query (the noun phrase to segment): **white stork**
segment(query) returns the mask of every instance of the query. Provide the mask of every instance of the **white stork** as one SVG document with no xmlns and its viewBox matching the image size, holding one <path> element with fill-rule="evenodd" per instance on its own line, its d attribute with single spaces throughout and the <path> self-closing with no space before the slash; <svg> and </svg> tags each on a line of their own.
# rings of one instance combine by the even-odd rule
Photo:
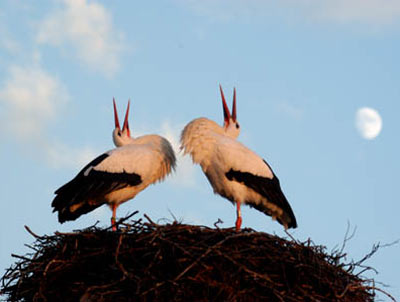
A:
<svg viewBox="0 0 400 302">
<path fill-rule="evenodd" d="M 116 106 L 113 99 L 115 123 L 115 128 L 113 132 L 113 140 L 117 148 L 108 151 L 96 158 L 87 165 L 69 182 L 61 187 L 55 192 L 56 196 L 52 202 L 53 212 L 57 211 L 60 223 L 76 219 L 82 215 L 91 211 L 104 204 L 108 204 L 112 210 L 111 224 L 116 231 L 115 221 L 117 207 L 122 203 L 133 198 L 150 184 L 163 180 L 176 166 L 176 158 L 172 147 L 166 139 L 157 135 L 147 135 L 131 139 L 128 121 L 129 101 L 122 130 L 120 128 Z"/>
<path fill-rule="evenodd" d="M 236 114 L 236 92 L 234 88 L 232 111 L 232 115 L 229 111 L 221 86 L 220 86 L 224 115 L 224 123 L 223 128 L 213 121 L 206 118 L 197 118 L 186 125 L 181 134 L 181 149 L 190 154 L 194 163 L 199 163 L 215 192 L 226 198 L 233 203 L 236 203 L 237 211 L 236 230 L 240 230 L 242 220 L 240 207 L 243 203 L 251 206 L 276 220 L 286 228 L 297 228 L 295 216 L 288 202 L 281 189 L 279 180 L 265 160 L 236 140 L 240 132 L 240 128 Z"/>
</svg>

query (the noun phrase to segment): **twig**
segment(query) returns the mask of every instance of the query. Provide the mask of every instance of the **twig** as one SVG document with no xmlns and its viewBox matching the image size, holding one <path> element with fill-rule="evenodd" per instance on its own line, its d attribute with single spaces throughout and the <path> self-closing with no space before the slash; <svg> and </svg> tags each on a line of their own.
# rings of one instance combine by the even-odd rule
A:
<svg viewBox="0 0 400 302">
<path fill-rule="evenodd" d="M 30 261 L 31 259 L 26 257 L 14 254 L 11 254 L 11 258 L 12 257 L 20 259 L 27 261 Z"/>
<path fill-rule="evenodd" d="M 120 269 L 123 273 L 123 279 L 130 275 L 129 274 L 127 270 L 126 270 L 122 264 L 123 263 L 120 263 L 118 259 L 119 253 L 123 238 L 124 238 L 122 233 L 119 237 L 118 244 L 115 253 L 115 262 Z"/>
<path fill-rule="evenodd" d="M 134 211 L 133 213 L 129 214 L 125 217 L 118 219 L 115 223 L 115 225 L 118 229 L 118 226 L 122 224 L 129 219 L 138 213 L 140 212 L 138 211 Z M 105 229 L 108 230 L 112 229 L 113 226 L 111 226 L 107 228 Z"/>
<path fill-rule="evenodd" d="M 144 217 L 148 220 L 150 224 L 154 226 L 157 225 L 157 224 L 153 222 L 147 214 L 144 214 Z"/>
<path fill-rule="evenodd" d="M 219 224 L 223 223 L 223 222 L 219 217 L 218 219 L 214 224 L 215 228 L 220 229 L 218 225 Z"/>
<path fill-rule="evenodd" d="M 207 249 L 206 252 L 205 252 L 187 267 L 173 280 L 176 282 L 178 280 L 185 274 L 194 266 L 203 258 L 209 254 L 212 250 L 219 246 L 223 244 L 227 241 L 233 238 L 238 237 L 243 237 L 243 235 L 248 235 L 245 233 L 238 233 L 240 234 L 236 234 L 226 237 Z"/>
<path fill-rule="evenodd" d="M 351 222 L 347 221 L 347 227 L 345 235 L 343 241 L 341 249 L 340 249 L 338 254 L 343 254 L 343 252 L 348 241 L 350 241 L 354 236 L 356 232 L 357 228 L 357 226 L 355 226 L 351 234 L 349 236 L 350 227 L 350 223 Z"/>
<path fill-rule="evenodd" d="M 392 296 L 392 295 L 385 291 L 381 289 L 374 286 L 367 286 L 364 288 L 368 289 L 378 291 L 382 293 L 392 300 L 394 302 L 398 301 Z"/>
<path fill-rule="evenodd" d="M 36 234 L 26 225 L 24 225 L 24 227 L 28 232 L 29 233 L 35 238 L 37 239 L 41 239 L 45 238 Z"/>
</svg>

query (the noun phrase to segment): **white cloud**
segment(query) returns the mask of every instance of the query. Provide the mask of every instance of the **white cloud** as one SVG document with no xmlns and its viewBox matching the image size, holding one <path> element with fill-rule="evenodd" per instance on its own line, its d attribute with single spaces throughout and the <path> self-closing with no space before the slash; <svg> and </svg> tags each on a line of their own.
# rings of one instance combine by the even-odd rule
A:
<svg viewBox="0 0 400 302">
<path fill-rule="evenodd" d="M 278 2 L 270 0 L 176 0 L 186 6 L 188 6 L 199 14 L 208 16 L 214 19 L 225 21 L 239 17 L 248 16 L 252 17 L 257 16 L 263 17 L 268 16 L 281 16 L 289 20 L 301 18 L 314 21 L 343 24 L 354 23 L 376 26 L 386 26 L 400 22 L 400 1 L 396 0 L 295 0 L 283 0 Z"/>
<path fill-rule="evenodd" d="M 24 151 L 42 159 L 51 166 L 57 168 L 79 168 L 88 163 L 88 161 L 93 159 L 96 154 L 91 147 L 75 148 L 69 147 L 56 141 L 50 142 L 48 130 L 52 123 L 62 110 L 68 99 L 68 94 L 63 84 L 55 77 L 48 73 L 39 66 L 25 67 L 14 65 L 9 68 L 8 80 L 6 80 L 0 88 L 0 103 L 2 115 L 0 121 L 1 137 L 16 141 L 22 147 Z"/>
<path fill-rule="evenodd" d="M 19 43 L 14 39 L 6 32 L 5 32 L 4 28 L 0 28 L 0 47 L 5 50 L 7 51 L 11 54 L 21 53 L 21 47 Z M 1 26 L 1 22 L 0 24 Z"/>
<path fill-rule="evenodd" d="M 85 0 L 62 0 L 63 7 L 56 10 L 45 18 L 40 24 L 37 39 L 39 43 L 47 44 L 59 47 L 72 47 L 77 57 L 95 71 L 103 72 L 105 75 L 110 76 L 118 70 L 120 65 L 120 57 L 122 50 L 122 34 L 115 31 L 110 14 L 101 4 L 91 1 L 90 3 Z"/>
<path fill-rule="evenodd" d="M 54 118 L 57 111 L 61 108 L 68 98 L 66 90 L 61 82 L 55 77 L 49 74 L 38 66 L 29 67 L 25 67 L 14 65 L 9 68 L 9 75 L 7 79 L 0 89 L 0 102 L 4 108 L 4 116 L 1 121 L 2 127 L 7 133 L 12 133 L 13 137 L 22 140 L 34 140 L 42 136 L 42 133 L 48 122 Z"/>
<path fill-rule="evenodd" d="M 67 168 L 78 169 L 84 166 L 98 154 L 90 146 L 78 147 L 71 147 L 51 137 L 51 127 L 64 115 L 60 114 L 68 103 L 69 96 L 66 87 L 58 78 L 42 68 L 41 62 L 43 58 L 39 48 L 25 49 L 22 41 L 15 40 L 13 35 L 9 33 L 6 26 L 0 27 L 0 47 L 12 54 L 17 64 L 10 64 L 0 85 L 0 139 L 17 143 L 24 154 L 43 161 L 48 165 L 54 168 Z M 112 28 L 111 18 L 103 6 L 92 2 L 88 3 L 84 0 L 58 0 L 63 7 L 48 16 L 38 25 L 37 42 L 59 46 L 72 47 L 80 59 L 97 70 L 112 73 L 118 68 L 121 48 L 120 39 Z"/>
</svg>

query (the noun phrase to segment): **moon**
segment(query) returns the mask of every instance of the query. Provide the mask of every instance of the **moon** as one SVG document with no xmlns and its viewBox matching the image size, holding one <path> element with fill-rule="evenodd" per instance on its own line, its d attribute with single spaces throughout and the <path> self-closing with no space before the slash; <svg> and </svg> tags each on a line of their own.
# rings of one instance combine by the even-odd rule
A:
<svg viewBox="0 0 400 302">
<path fill-rule="evenodd" d="M 375 139 L 380 133 L 382 129 L 382 119 L 378 112 L 374 108 L 364 107 L 357 110 L 355 120 L 356 127 L 360 134 L 364 139 L 371 140 Z"/>
</svg>

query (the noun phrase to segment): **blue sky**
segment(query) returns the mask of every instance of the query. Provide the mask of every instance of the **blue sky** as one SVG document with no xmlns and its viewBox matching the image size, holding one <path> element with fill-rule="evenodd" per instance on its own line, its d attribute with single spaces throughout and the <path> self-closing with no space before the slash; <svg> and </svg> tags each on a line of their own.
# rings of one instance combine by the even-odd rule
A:
<svg viewBox="0 0 400 302">
<path fill-rule="evenodd" d="M 342 244 L 348 223 L 357 228 L 355 236 L 347 245 L 347 260 L 358 260 L 368 253 L 375 242 L 390 243 L 400 238 L 398 215 L 400 209 L 397 191 L 399 163 L 400 61 L 400 3 L 394 0 L 355 0 L 301 1 L 237 0 L 161 0 L 157 4 L 142 2 L 62 0 L 31 2 L 5 0 L 0 5 L 0 163 L 3 172 L 0 183 L 0 269 L 4 271 L 14 260 L 10 253 L 23 254 L 28 250 L 23 245 L 34 240 L 22 227 L 27 224 L 37 234 L 51 234 L 55 231 L 66 231 L 87 227 L 98 221 L 108 226 L 111 213 L 106 206 L 75 221 L 60 225 L 50 206 L 55 190 L 73 177 L 92 158 L 113 147 L 111 136 L 113 126 L 112 97 L 116 98 L 121 116 L 130 97 L 131 101 L 130 127 L 134 135 L 157 133 L 166 136 L 178 150 L 179 133 L 190 120 L 203 115 L 222 124 L 223 118 L 218 86 L 222 84 L 227 99 L 231 99 L 233 86 L 237 89 L 238 117 L 242 131 L 239 139 L 269 162 L 280 179 L 284 191 L 296 215 L 299 227 L 290 233 L 299 240 L 311 239 L 331 250 Z M 190 159 L 179 156 L 177 172 L 162 183 L 150 187 L 119 208 L 117 215 L 121 217 L 135 210 L 148 214 L 153 220 L 178 218 L 184 222 L 212 226 L 220 217 L 224 222 L 223 227 L 233 227 L 236 212 L 229 202 L 214 194 L 200 168 L 191 164 Z M 368 275 L 392 287 L 385 289 L 400 300 L 400 283 L 398 279 L 400 245 L 381 249 L 368 263 L 380 272 Z M 356 111 L 368 106 L 379 112 L 383 122 L 382 131 L 373 139 L 365 139 L 356 127 Z M 243 226 L 284 236 L 283 228 L 266 216 L 246 206 L 243 210 Z"/>
</svg>

